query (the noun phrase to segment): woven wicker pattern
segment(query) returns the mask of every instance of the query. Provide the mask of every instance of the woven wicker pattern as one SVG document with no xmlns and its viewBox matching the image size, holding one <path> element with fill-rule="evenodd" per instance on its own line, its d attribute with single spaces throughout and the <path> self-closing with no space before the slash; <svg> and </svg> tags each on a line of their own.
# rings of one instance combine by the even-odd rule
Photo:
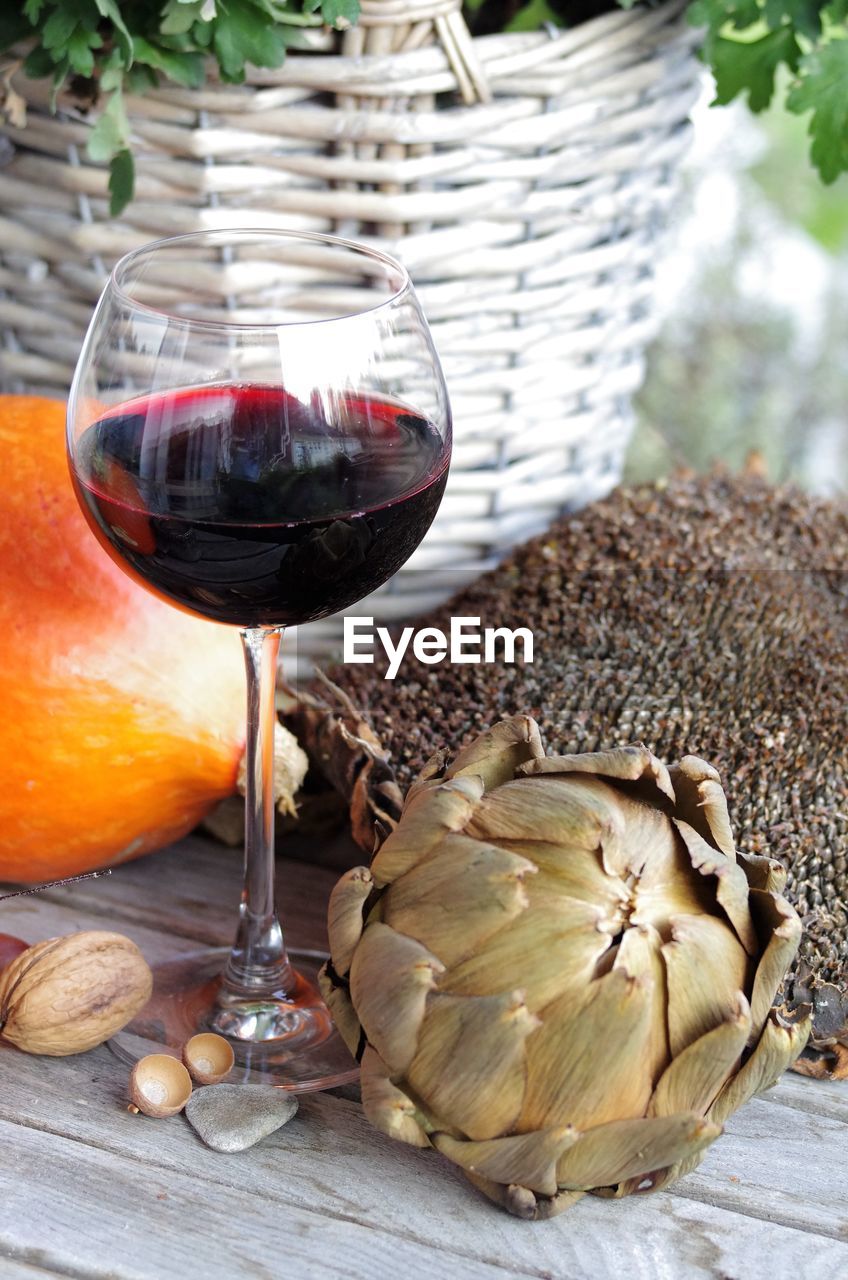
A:
<svg viewBox="0 0 848 1280">
<path fill-rule="evenodd" d="M 108 268 L 119 254 L 151 238 L 208 227 L 286 227 L 330 231 L 378 245 L 404 258 L 416 282 L 446 369 L 455 416 L 456 446 L 450 486 L 436 525 L 416 558 L 417 566 L 466 564 L 478 569 L 562 510 L 597 497 L 616 483 L 631 425 L 629 397 L 642 376 L 642 352 L 653 331 L 650 301 L 657 235 L 674 192 L 675 165 L 688 143 L 687 115 L 700 84 L 691 31 L 678 3 L 608 14 L 568 31 L 470 38 L 453 0 L 365 0 L 362 25 L 345 33 L 338 52 L 319 36 L 316 50 L 293 53 L 279 72 L 255 71 L 244 87 L 211 83 L 199 91 L 169 86 L 130 102 L 138 165 L 137 198 L 117 222 L 107 220 L 106 174 L 83 157 L 89 122 L 69 109 L 51 118 L 45 87 L 16 78 L 30 105 L 27 129 L 5 128 L 16 152 L 0 173 L 0 321 L 5 331 L 0 370 L 6 390 L 66 391 L 84 329 Z M 239 282 L 228 272 L 226 294 L 238 306 Z"/>
</svg>

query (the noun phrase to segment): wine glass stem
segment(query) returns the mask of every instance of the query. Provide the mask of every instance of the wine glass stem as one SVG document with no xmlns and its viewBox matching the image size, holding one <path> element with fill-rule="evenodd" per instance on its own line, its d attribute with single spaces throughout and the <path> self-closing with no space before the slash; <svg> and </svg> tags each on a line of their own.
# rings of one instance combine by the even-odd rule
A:
<svg viewBox="0 0 848 1280">
<path fill-rule="evenodd" d="M 274 818 L 274 741 L 276 721 L 275 694 L 276 670 L 283 628 L 247 628 L 241 632 L 246 666 L 247 696 L 245 871 L 238 932 L 223 979 L 223 996 L 249 997 L 278 996 L 292 987 L 293 978 L 275 905 Z"/>
</svg>

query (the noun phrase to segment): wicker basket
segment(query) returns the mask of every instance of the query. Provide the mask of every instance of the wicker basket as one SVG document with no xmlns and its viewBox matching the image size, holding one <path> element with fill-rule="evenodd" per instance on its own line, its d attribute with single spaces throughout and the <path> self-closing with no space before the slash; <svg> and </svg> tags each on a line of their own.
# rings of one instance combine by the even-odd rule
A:
<svg viewBox="0 0 848 1280">
<path fill-rule="evenodd" d="M 413 567 L 478 570 L 559 512 L 605 494 L 617 481 L 631 426 L 629 397 L 641 380 L 644 347 L 652 335 L 652 264 L 689 132 L 687 117 L 701 78 L 680 2 L 649 9 L 617 10 L 570 30 L 470 38 L 453 0 L 365 0 L 361 25 L 345 34 L 340 47 L 292 53 L 281 71 L 252 71 L 249 84 L 188 90 L 170 85 L 129 102 L 138 165 L 137 198 L 117 221 L 108 220 L 105 171 L 85 160 L 84 149 L 91 122 L 69 108 L 51 117 L 47 87 L 16 77 L 16 87 L 30 102 L 26 129 L 5 128 L 15 152 L 0 173 L 0 376 L 6 389 L 65 394 L 85 326 L 110 264 L 126 250 L 158 236 L 216 226 L 288 227 L 330 231 L 381 246 L 403 258 L 415 279 L 446 369 L 455 417 L 455 452 L 450 484 L 441 512 Z M 401 611 L 433 604 L 424 573 L 400 575 Z"/>
</svg>

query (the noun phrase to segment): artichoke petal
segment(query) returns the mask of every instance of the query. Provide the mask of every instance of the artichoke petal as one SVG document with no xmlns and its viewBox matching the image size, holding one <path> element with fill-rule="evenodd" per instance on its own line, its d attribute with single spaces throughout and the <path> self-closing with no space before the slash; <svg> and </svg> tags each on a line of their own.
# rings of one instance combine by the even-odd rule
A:
<svg viewBox="0 0 848 1280">
<path fill-rule="evenodd" d="M 417 1043 L 417 1051 L 405 1074 L 414 1094 L 445 1123 L 477 1141 L 500 1136 L 514 1126 L 524 1094 L 525 1039 L 538 1027 L 538 1019 L 527 1010 L 520 990 L 487 997 L 465 997 L 437 993 L 430 996 Z M 457 1071 L 456 1063 L 463 1063 L 463 1071 Z"/>
<path fill-rule="evenodd" d="M 362 1035 L 362 1029 L 348 992 L 342 987 L 338 985 L 329 977 L 326 964 L 319 970 L 318 983 L 321 994 L 329 1010 L 338 1031 L 353 1056 L 357 1056 Z"/>
<path fill-rule="evenodd" d="M 405 803 L 401 821 L 381 846 L 371 863 L 371 870 L 377 884 L 382 886 L 390 883 L 419 863 L 437 846 L 446 834 L 464 829 L 483 793 L 483 783 L 479 777 L 466 776 L 455 780 L 439 783 L 419 791 Z"/>
<path fill-rule="evenodd" d="M 640 1057 L 650 1079 L 652 1087 L 669 1063 L 670 1055 L 666 1017 L 667 993 L 665 966 L 661 954 L 661 938 L 655 929 L 648 927 L 628 928 L 623 936 L 614 961 L 614 968 L 621 970 L 647 988 L 651 1009 Z"/>
<path fill-rule="evenodd" d="M 547 757 L 526 763 L 518 771 L 519 775 L 588 773 L 600 778 L 642 783 L 639 793 L 643 798 L 658 803 L 662 797 L 674 803 L 676 798 L 668 769 L 643 743 L 636 743 L 624 747 L 602 752 Z"/>
<path fill-rule="evenodd" d="M 447 779 L 470 774 L 480 776 L 487 792 L 513 779 L 519 766 L 526 762 L 545 757 L 537 722 L 526 716 L 515 716 L 501 721 L 482 733 L 470 744 L 458 754 L 453 764 L 446 772 Z"/>
<path fill-rule="evenodd" d="M 685 1048 L 670 1064 L 659 1080 L 650 1103 L 649 1115 L 665 1116 L 688 1112 L 704 1115 L 740 1059 L 750 1030 L 751 1020 L 750 1007 L 741 992 L 736 1016 L 714 1028 Z"/>
<path fill-rule="evenodd" d="M 331 957 L 334 968 L 339 975 L 345 975 L 349 970 L 353 952 L 362 934 L 364 925 L 363 910 L 365 902 L 375 885 L 369 868 L 359 866 L 348 870 L 335 885 L 331 893 L 328 906 L 328 931 Z"/>
<path fill-rule="evenodd" d="M 452 965 L 482 945 L 486 939 L 524 912 L 528 904 L 528 895 L 523 883 L 525 877 L 536 873 L 535 863 L 509 851 L 460 834 L 452 834 L 445 837 L 428 858 L 391 885 L 381 899 L 382 919 L 390 926 L 422 943 L 446 965 Z M 464 904 L 460 919 L 456 911 L 456 902 Z"/>
<path fill-rule="evenodd" d="M 625 1116 L 644 1115 L 654 1084 L 644 1046 L 651 1043 L 653 1003 L 650 982 L 632 979 L 623 968 L 613 969 L 577 993 L 567 992 L 544 1010 L 542 1025 L 527 1044 L 527 1088 L 516 1130 L 524 1132 L 571 1124 L 581 1129 Z"/>
<path fill-rule="evenodd" d="M 446 768 L 450 760 L 451 753 L 447 749 L 443 748 L 436 751 L 425 764 L 407 791 L 403 803 L 408 804 L 414 795 L 423 790 L 429 790 L 436 784 L 444 780 Z"/>
<path fill-rule="evenodd" d="M 557 1162 L 562 1153 L 580 1137 L 579 1131 L 567 1126 L 562 1128 L 550 1128 L 534 1133 L 515 1135 L 478 1142 L 457 1139 L 447 1134 L 436 1133 L 431 1136 L 432 1144 L 449 1159 L 469 1173 L 476 1173 L 501 1184 L 518 1184 L 542 1195 L 554 1196 L 558 1189 L 556 1172 Z"/>
<path fill-rule="evenodd" d="M 428 1147 L 430 1143 L 428 1132 L 420 1122 L 415 1104 L 391 1081 L 388 1069 L 375 1050 L 369 1046 L 364 1051 L 361 1066 L 360 1079 L 363 1109 L 367 1118 L 376 1128 L 390 1137 L 418 1147 Z"/>
<path fill-rule="evenodd" d="M 531 900 L 542 900 L 542 894 L 558 900 L 580 902 L 601 906 L 608 915 L 617 916 L 630 901 L 630 892 L 622 880 L 606 871 L 599 846 L 587 849 L 576 846 L 573 842 L 551 843 L 528 839 L 498 840 L 498 845 L 533 861 L 539 873 L 529 886 Z"/>
<path fill-rule="evenodd" d="M 749 908 L 749 885 L 744 870 L 732 859 L 712 846 L 688 823 L 674 818 L 675 825 L 687 849 L 693 868 L 706 878 L 712 876 L 716 879 L 716 897 L 748 954 L 753 955 L 757 951 L 759 944 Z"/>
<path fill-rule="evenodd" d="M 504 975 L 521 974 L 526 1005 L 535 1014 L 568 989 L 586 984 L 592 977 L 596 964 L 609 946 L 609 935 L 598 930 L 603 913 L 587 903 L 546 901 L 534 880 L 529 893 L 530 907 L 523 915 L 495 934 L 458 964 L 452 966 L 439 983 L 439 990 L 457 995 L 491 995 L 503 990 Z"/>
<path fill-rule="evenodd" d="M 368 1040 L 393 1073 L 402 1073 L 415 1056 L 419 1030 L 425 1015 L 426 1001 L 444 967 L 439 960 L 417 941 L 399 934 L 382 922 L 373 922 L 367 926 L 353 957 L 350 974 L 350 992 L 352 1001 Z"/>
<path fill-rule="evenodd" d="M 669 817 L 660 810 L 629 796 L 621 795 L 617 802 L 625 823 L 624 854 L 616 871 L 630 880 L 635 880 L 634 891 L 638 923 L 651 923 L 663 932 L 675 914 L 699 914 L 714 907 L 714 895 L 699 877 L 692 875 L 689 857 Z"/>
<path fill-rule="evenodd" d="M 670 768 L 669 773 L 677 798 L 675 809 L 676 815 L 691 825 L 704 840 L 732 860 L 737 858 L 726 798 L 718 771 L 708 763 L 698 757 L 690 755 L 684 757 L 677 766 Z"/>
<path fill-rule="evenodd" d="M 739 860 L 748 881 L 750 888 L 778 894 L 782 893 L 787 881 L 787 869 L 775 859 L 758 855 L 739 853 Z"/>
<path fill-rule="evenodd" d="M 716 917 L 687 915 L 674 918 L 671 923 L 672 940 L 663 945 L 662 952 L 666 967 L 668 990 L 668 1028 L 671 1053 L 674 1058 L 694 1041 L 737 1014 L 739 993 L 747 990 L 748 956 L 729 925 Z"/>
<path fill-rule="evenodd" d="M 605 867 L 609 848 L 615 865 L 619 864 L 625 828 L 617 795 L 608 785 L 597 779 L 542 776 L 526 778 L 506 783 L 484 797 L 465 828 L 468 836 L 496 843 L 533 840 L 569 849 L 574 848 L 592 852 L 603 848 Z"/>
<path fill-rule="evenodd" d="M 755 974 L 751 999 L 752 1017 L 752 1039 L 758 1038 L 764 1026 L 778 990 L 788 967 L 797 952 L 802 933 L 801 921 L 794 909 L 787 900 L 775 894 L 755 889 L 751 891 L 750 898 L 755 921 L 762 937 L 768 940 Z"/>
<path fill-rule="evenodd" d="M 561 1188 L 586 1190 L 608 1187 L 631 1178 L 639 1178 L 683 1159 L 706 1147 L 721 1133 L 721 1127 L 693 1114 L 621 1120 L 597 1126 L 582 1134 L 579 1140 L 560 1157 L 557 1168 L 557 1179 Z"/>
<path fill-rule="evenodd" d="M 539 1198 L 527 1188 L 514 1184 L 505 1185 L 472 1172 L 466 1172 L 466 1177 L 480 1192 L 515 1216 L 525 1220 L 541 1220 L 555 1216 L 578 1201 L 586 1193 L 582 1192 L 559 1192 L 556 1196 Z"/>
<path fill-rule="evenodd" d="M 634 1194 L 645 1194 L 663 1189 L 694 1170 L 702 1162 L 707 1149 L 708 1144 L 670 1165 L 656 1170 L 647 1175 L 637 1176 L 620 1183 L 616 1187 L 598 1190 L 595 1194 L 617 1199 Z"/>
<path fill-rule="evenodd" d="M 811 1015 L 789 1025 L 782 1022 L 776 1010 L 771 1010 L 758 1043 L 738 1073 L 725 1084 L 709 1111 L 708 1118 L 721 1124 L 742 1105 L 755 1095 L 772 1086 L 802 1052 L 808 1040 L 811 1028 Z"/>
</svg>

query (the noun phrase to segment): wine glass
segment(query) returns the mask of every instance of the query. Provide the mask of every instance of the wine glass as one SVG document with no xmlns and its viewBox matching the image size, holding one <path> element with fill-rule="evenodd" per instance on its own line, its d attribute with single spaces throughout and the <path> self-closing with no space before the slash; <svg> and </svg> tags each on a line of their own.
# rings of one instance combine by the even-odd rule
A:
<svg viewBox="0 0 848 1280">
<path fill-rule="evenodd" d="M 158 241 L 129 253 L 115 266 L 95 311 L 79 359 L 68 407 L 68 451 L 76 496 L 98 541 L 123 569 L 168 602 L 205 618 L 241 628 L 247 675 L 247 780 L 244 890 L 232 952 L 208 951 L 158 969 L 152 1002 L 113 1047 L 127 1059 L 166 1046 L 173 1051 L 198 1030 L 215 1030 L 233 1042 L 239 1079 L 263 1078 L 299 1091 L 328 1087 L 355 1076 L 355 1064 L 333 1026 L 315 982 L 322 955 L 288 953 L 275 909 L 272 788 L 276 666 L 282 630 L 349 607 L 385 582 L 410 557 L 431 524 L 444 492 L 451 450 L 451 419 L 443 376 L 424 315 L 404 267 L 383 253 L 328 235 L 277 231 L 213 230 Z"/>
</svg>

